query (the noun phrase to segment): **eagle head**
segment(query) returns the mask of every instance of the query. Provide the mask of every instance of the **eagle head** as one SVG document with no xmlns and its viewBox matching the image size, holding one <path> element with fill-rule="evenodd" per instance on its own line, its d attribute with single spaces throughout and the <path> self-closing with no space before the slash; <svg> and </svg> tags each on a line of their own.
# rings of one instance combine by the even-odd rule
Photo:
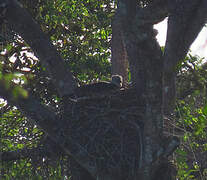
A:
<svg viewBox="0 0 207 180">
<path fill-rule="evenodd" d="M 122 86 L 123 81 L 122 76 L 118 75 L 112 75 L 111 83 L 112 83 L 118 87 L 119 88 L 123 87 Z"/>
</svg>

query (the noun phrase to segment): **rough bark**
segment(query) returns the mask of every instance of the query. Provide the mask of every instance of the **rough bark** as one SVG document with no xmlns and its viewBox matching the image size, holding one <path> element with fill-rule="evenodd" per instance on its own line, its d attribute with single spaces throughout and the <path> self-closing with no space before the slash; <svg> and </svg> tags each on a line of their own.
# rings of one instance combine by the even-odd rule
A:
<svg viewBox="0 0 207 180">
<path fill-rule="evenodd" d="M 116 14 L 115 16 L 112 23 L 112 60 L 111 58 L 112 64 L 112 74 L 118 74 L 122 76 L 123 78 L 123 87 L 127 87 L 128 83 L 128 62 L 127 55 L 124 43 L 122 28 L 121 22 L 116 18 Z"/>
</svg>

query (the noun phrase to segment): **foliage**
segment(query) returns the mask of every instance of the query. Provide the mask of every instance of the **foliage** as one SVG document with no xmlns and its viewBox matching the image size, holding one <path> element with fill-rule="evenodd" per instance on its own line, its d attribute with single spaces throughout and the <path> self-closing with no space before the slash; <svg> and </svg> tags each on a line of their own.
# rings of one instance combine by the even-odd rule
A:
<svg viewBox="0 0 207 180">
<path fill-rule="evenodd" d="M 202 59 L 197 56 L 192 56 L 189 54 L 185 59 L 184 63 L 181 64 L 178 74 L 177 83 L 178 94 L 177 105 L 175 112 L 173 116 L 174 119 L 173 124 L 173 134 L 180 137 L 182 143 L 178 150 L 176 151 L 174 159 L 178 171 L 177 178 L 183 180 L 189 180 L 197 178 L 205 178 L 206 165 L 205 160 L 206 155 L 207 127 L 207 115 L 206 82 L 206 69 L 205 62 L 203 65 Z"/>
<path fill-rule="evenodd" d="M 110 71 L 110 61 L 109 63 L 110 55 L 110 42 L 112 30 L 111 29 L 111 18 L 114 13 L 114 8 L 115 6 L 113 2 L 109 0 L 105 1 L 101 0 L 102 1 L 91 0 L 93 1 L 76 1 L 64 0 L 40 1 L 40 3 L 36 3 L 32 4 L 25 0 L 23 2 L 27 5 L 35 16 L 41 27 L 43 31 L 49 35 L 52 41 L 56 46 L 76 77 L 77 77 L 82 81 L 87 81 L 93 79 L 101 78 L 105 76 L 109 77 Z M 40 6 L 38 10 L 33 10 L 34 5 L 36 8 L 36 5 Z"/>
</svg>

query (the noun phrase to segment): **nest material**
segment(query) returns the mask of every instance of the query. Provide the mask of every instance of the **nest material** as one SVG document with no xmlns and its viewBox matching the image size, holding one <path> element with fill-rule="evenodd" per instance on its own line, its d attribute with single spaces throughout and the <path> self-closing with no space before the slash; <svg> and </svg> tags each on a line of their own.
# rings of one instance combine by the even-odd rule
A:
<svg viewBox="0 0 207 180">
<path fill-rule="evenodd" d="M 109 95 L 101 95 L 94 97 L 90 97 L 80 98 L 72 104 L 72 111 L 70 115 L 71 122 L 71 136 L 81 144 L 85 149 L 91 157 L 91 161 L 92 165 L 102 169 L 104 168 L 107 172 L 113 169 L 117 169 L 123 172 L 127 172 L 127 177 L 129 176 L 129 172 L 134 175 L 134 170 L 140 166 L 139 162 L 141 154 L 141 131 L 143 124 L 141 121 L 143 112 L 143 107 L 140 99 L 136 96 L 136 92 L 132 90 L 123 90 L 117 91 Z"/>
</svg>

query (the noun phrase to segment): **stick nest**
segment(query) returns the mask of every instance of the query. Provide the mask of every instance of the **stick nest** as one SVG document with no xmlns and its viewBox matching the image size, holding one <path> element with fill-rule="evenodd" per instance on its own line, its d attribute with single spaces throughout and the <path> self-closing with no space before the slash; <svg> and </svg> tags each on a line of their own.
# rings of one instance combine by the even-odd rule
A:
<svg viewBox="0 0 207 180">
<path fill-rule="evenodd" d="M 141 140 L 143 124 L 141 121 L 143 112 L 143 107 L 142 102 L 139 97 L 136 97 L 136 92 L 131 89 L 126 90 L 122 90 L 114 92 L 109 95 L 102 95 L 91 97 L 82 97 L 77 99 L 77 101 L 71 102 L 68 110 L 67 119 L 70 119 L 71 134 L 71 138 L 75 139 L 83 148 L 85 152 L 86 150 L 91 158 L 91 166 L 95 166 L 102 169 L 106 169 L 107 172 L 113 169 L 118 169 L 119 172 L 126 168 L 131 171 L 131 172 L 139 167 L 139 161 L 141 154 Z"/>
</svg>

